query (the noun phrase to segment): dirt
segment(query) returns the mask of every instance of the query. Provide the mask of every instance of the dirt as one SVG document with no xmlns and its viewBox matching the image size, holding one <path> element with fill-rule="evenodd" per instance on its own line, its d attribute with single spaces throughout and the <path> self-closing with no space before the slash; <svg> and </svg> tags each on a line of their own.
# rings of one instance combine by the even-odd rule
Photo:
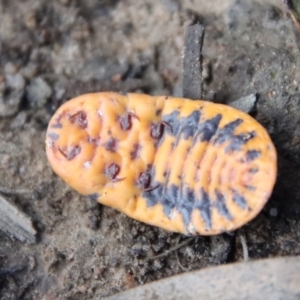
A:
<svg viewBox="0 0 300 300">
<path fill-rule="evenodd" d="M 300 191 L 298 187 L 300 180 L 300 112 L 300 75 L 299 34 L 281 1 L 218 1 L 190 0 L 134 1 L 58 0 L 54 1 L 38 0 L 0 0 L 0 188 L 12 190 L 2 195 L 31 218 L 38 233 L 37 242 L 28 246 L 0 232 L 0 299 L 101 299 L 136 286 L 173 275 L 210 266 L 244 260 L 240 237 L 245 236 L 251 259 L 300 254 Z M 186 26 L 198 21 L 206 26 L 203 52 L 204 62 L 204 99 L 227 103 L 253 93 L 259 97 L 255 118 L 267 128 L 279 152 L 279 174 L 273 196 L 257 218 L 237 232 L 213 237 L 196 237 L 175 251 L 167 252 L 188 239 L 184 235 L 171 233 L 137 222 L 114 210 L 97 204 L 73 191 L 54 174 L 47 163 L 44 144 L 47 123 L 58 106 L 69 98 L 83 93 L 108 90 L 124 92 L 128 91 L 181 96 L 182 76 L 181 58 Z M 165 253 L 156 259 L 149 258 Z"/>
</svg>

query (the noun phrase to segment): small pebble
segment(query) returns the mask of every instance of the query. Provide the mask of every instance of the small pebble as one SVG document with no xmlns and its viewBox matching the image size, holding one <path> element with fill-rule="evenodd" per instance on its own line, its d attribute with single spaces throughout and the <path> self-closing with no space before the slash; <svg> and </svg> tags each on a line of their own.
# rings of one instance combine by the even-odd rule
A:
<svg viewBox="0 0 300 300">
<path fill-rule="evenodd" d="M 277 217 L 278 213 L 278 212 L 277 208 L 271 208 L 269 212 L 270 216 L 273 217 Z"/>
<path fill-rule="evenodd" d="M 24 94 L 25 86 L 25 80 L 22 75 L 18 73 L 19 74 L 6 74 L 4 83 L 0 78 L 0 117 L 6 117 L 14 115 L 18 112 Z"/>
<path fill-rule="evenodd" d="M 31 11 L 29 12 L 25 15 L 24 22 L 27 28 L 31 30 L 36 28 L 37 26 L 37 22 L 36 15 L 35 11 Z"/>
<path fill-rule="evenodd" d="M 4 69 L 5 74 L 15 74 L 17 72 L 17 68 L 13 63 L 9 62 L 5 64 Z"/>
<path fill-rule="evenodd" d="M 27 113 L 24 111 L 20 112 L 19 112 L 17 116 L 16 116 L 11 124 L 11 128 L 21 128 L 25 125 L 27 118 Z"/>
<path fill-rule="evenodd" d="M 251 94 L 247 96 L 239 99 L 228 104 L 231 106 L 237 109 L 247 113 L 251 113 L 255 108 L 257 100 L 257 96 L 255 94 Z"/>
<path fill-rule="evenodd" d="M 25 67 L 20 70 L 22 73 L 22 74 L 25 78 L 30 80 L 36 75 L 37 71 L 37 65 L 33 63 L 30 63 L 25 66 Z"/>
<path fill-rule="evenodd" d="M 20 74 L 19 73 L 17 74 L 7 74 L 6 77 L 6 82 L 7 88 L 8 86 L 10 90 L 23 90 L 25 86 L 25 81 L 24 77 Z"/>
<path fill-rule="evenodd" d="M 87 289 L 87 287 L 83 285 L 79 286 L 77 288 L 79 292 L 83 294 L 86 293 Z"/>
<path fill-rule="evenodd" d="M 26 93 L 29 104 L 31 108 L 42 108 L 46 103 L 52 93 L 52 89 L 51 88 L 45 80 L 40 77 L 38 77 L 34 79 L 33 80 L 27 88 Z"/>
</svg>

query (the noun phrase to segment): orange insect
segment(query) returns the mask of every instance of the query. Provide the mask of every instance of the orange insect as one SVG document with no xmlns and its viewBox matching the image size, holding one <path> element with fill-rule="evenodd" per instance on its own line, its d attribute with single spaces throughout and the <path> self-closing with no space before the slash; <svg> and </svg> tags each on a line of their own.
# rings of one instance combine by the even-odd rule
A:
<svg viewBox="0 0 300 300">
<path fill-rule="evenodd" d="M 50 121 L 47 133 L 46 148 L 48 159 L 54 171 L 68 184 L 80 193 L 88 196 L 103 204 L 113 207 L 135 219 L 171 231 L 180 232 L 187 235 L 211 235 L 234 230 L 254 218 L 260 211 L 270 196 L 275 182 L 277 169 L 275 148 L 266 130 L 249 115 L 228 106 L 208 102 L 160 96 L 153 97 L 141 94 L 120 95 L 116 93 L 109 92 L 83 95 L 71 100 L 60 107 Z"/>
</svg>

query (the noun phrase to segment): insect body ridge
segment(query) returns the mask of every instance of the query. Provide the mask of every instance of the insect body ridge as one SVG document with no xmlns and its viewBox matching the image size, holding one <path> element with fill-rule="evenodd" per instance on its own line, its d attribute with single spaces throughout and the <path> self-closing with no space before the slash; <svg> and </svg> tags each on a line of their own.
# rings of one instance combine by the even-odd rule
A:
<svg viewBox="0 0 300 300">
<path fill-rule="evenodd" d="M 236 229 L 256 216 L 270 196 L 276 177 L 276 151 L 265 129 L 251 117 L 244 113 L 224 105 L 178 98 L 137 94 L 123 95 L 109 92 L 83 95 L 73 99 L 61 106 L 50 121 L 47 134 L 46 149 L 50 164 L 56 173 L 71 186 L 79 192 L 106 205 L 111 206 L 140 221 L 172 231 L 181 232 L 185 234 L 199 234 L 208 235 Z"/>
</svg>

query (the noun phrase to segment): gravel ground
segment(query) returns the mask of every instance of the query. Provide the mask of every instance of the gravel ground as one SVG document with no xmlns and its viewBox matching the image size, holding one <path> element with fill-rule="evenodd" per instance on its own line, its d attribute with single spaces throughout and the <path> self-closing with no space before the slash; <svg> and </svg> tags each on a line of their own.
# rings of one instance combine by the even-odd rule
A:
<svg viewBox="0 0 300 300">
<path fill-rule="evenodd" d="M 300 190 L 298 186 L 300 179 L 300 109 L 300 61 L 299 56 L 300 37 L 281 0 L 255 1 L 246 0 L 234 1 L 177 0 L 145 1 L 125 0 L 121 1 L 45 0 L 0 0 L 0 188 L 3 196 L 31 218 L 38 233 L 36 243 L 29 245 L 14 240 L 0 231 L 0 299 L 84 299 L 100 299 L 142 284 L 188 271 L 229 262 L 243 261 L 243 254 L 240 237 L 245 237 L 251 259 L 300 254 Z M 84 93 L 106 90 L 180 96 L 182 83 L 181 59 L 186 26 L 198 21 L 206 26 L 203 54 L 204 58 L 204 98 L 218 102 L 227 103 L 253 93 L 259 97 L 255 118 L 267 128 L 277 148 L 279 157 L 279 176 L 273 195 L 263 211 L 256 219 L 237 232 L 213 237 L 200 237 L 189 240 L 185 237 L 139 223 L 114 210 L 95 203 L 71 190 L 49 168 L 45 154 L 44 143 L 47 123 L 57 107 L 71 97 Z M 170 253 L 166 251 L 185 241 L 185 245 Z M 148 259 L 164 253 L 163 257 Z"/>
</svg>

